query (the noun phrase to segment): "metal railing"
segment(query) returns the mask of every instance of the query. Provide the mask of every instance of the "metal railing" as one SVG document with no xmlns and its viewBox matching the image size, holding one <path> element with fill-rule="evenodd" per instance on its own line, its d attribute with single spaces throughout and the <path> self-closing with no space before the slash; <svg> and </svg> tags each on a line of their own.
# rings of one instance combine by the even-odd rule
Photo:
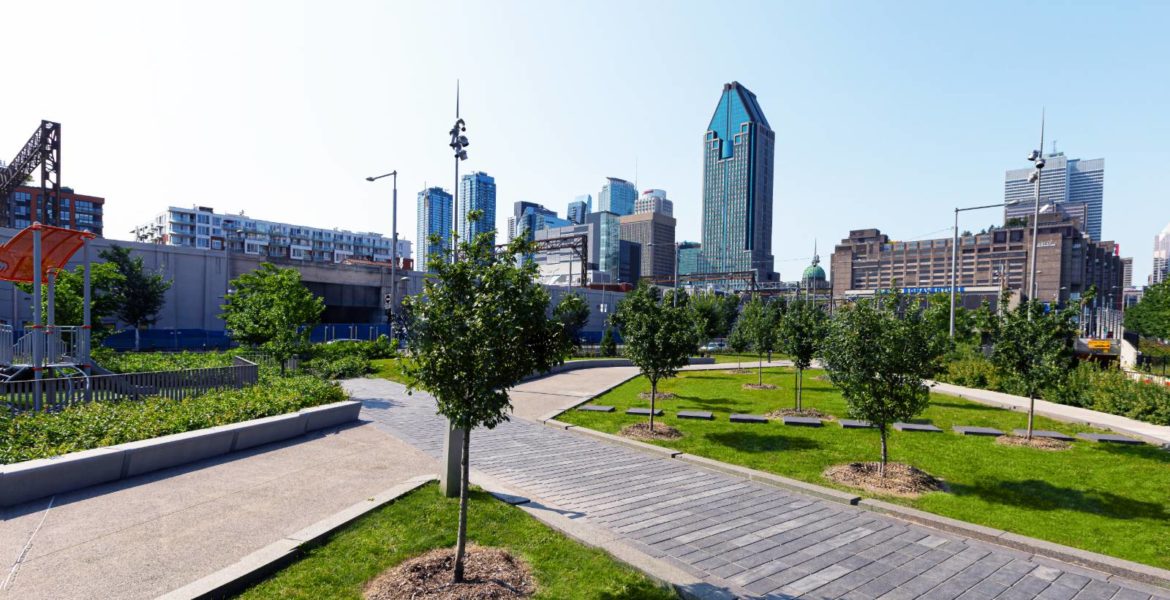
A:
<svg viewBox="0 0 1170 600">
<path fill-rule="evenodd" d="M 10 410 L 23 411 L 50 411 L 85 402 L 139 400 L 149 397 L 160 397 L 176 400 L 224 389 L 237 389 L 256 384 L 259 377 L 259 366 L 236 356 L 233 366 L 173 371 L 96 375 L 7 382 L 0 383 L 0 390 Z M 42 400 L 37 406 L 36 391 L 39 383 Z"/>
<path fill-rule="evenodd" d="M 13 346 L 13 327 L 9 324 L 0 325 L 0 365 L 9 365 L 13 364 L 14 349 Z"/>
<path fill-rule="evenodd" d="M 79 362 L 82 337 L 85 332 L 82 327 L 74 326 L 52 326 L 44 328 L 44 364 L 50 365 L 57 364 L 74 364 Z M 38 331 L 34 329 L 22 336 L 15 344 L 7 344 L 11 351 L 10 360 L 6 364 L 16 364 L 31 365 L 33 361 L 33 343 Z M 9 331 L 9 340 L 12 332 Z"/>
</svg>

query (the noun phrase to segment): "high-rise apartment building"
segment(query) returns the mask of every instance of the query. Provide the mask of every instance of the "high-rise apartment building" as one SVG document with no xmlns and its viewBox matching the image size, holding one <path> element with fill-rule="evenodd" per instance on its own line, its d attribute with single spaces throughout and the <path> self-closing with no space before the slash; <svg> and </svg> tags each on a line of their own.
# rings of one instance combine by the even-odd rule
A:
<svg viewBox="0 0 1170 600">
<path fill-rule="evenodd" d="M 104 198 L 78 194 L 70 187 L 61 187 L 57 213 L 45 224 L 77 230 L 89 231 L 99 236 L 103 234 L 103 216 Z M 40 187 L 18 186 L 7 198 L 9 222 L 0 225 L 20 229 L 28 226 L 39 217 L 41 202 L 41 191 Z"/>
<path fill-rule="evenodd" d="M 758 280 L 774 279 L 774 258 L 771 251 L 772 234 L 774 162 L 775 136 L 753 93 L 736 81 L 724 85 L 722 95 L 709 124 L 704 141 L 703 208 L 701 261 L 706 272 L 756 271 Z"/>
<path fill-rule="evenodd" d="M 1068 158 L 1062 153 L 1050 153 L 1044 157 L 1046 163 L 1041 175 L 1040 198 L 1041 209 L 1050 204 L 1084 203 L 1086 207 L 1083 229 L 1095 242 L 1102 239 L 1103 184 L 1104 178 L 1104 159 L 1081 160 Z M 1028 178 L 1035 169 L 1030 167 L 1006 171 L 1004 202 L 1018 201 L 1014 205 L 1005 207 L 1005 223 L 1008 219 L 1031 216 L 1034 210 L 1035 185 L 1028 182 Z"/>
<path fill-rule="evenodd" d="M 1152 285 L 1165 281 L 1170 280 L 1170 224 L 1168 224 L 1159 234 L 1155 236 L 1153 258 L 1153 268 L 1149 283 Z"/>
<path fill-rule="evenodd" d="M 457 229 L 461 240 L 469 241 L 479 234 L 491 232 L 495 244 L 496 214 L 496 184 L 494 178 L 483 172 L 473 172 L 462 176 L 460 183 Z M 483 215 L 481 219 L 473 224 L 466 218 L 470 212 L 476 210 L 482 211 Z"/>
<path fill-rule="evenodd" d="M 620 217 L 621 231 L 621 239 L 639 244 L 641 248 L 640 276 L 644 277 L 673 276 L 675 265 L 675 234 L 677 222 L 674 218 L 660 212 L 644 212 Z"/>
<path fill-rule="evenodd" d="M 592 212 L 592 197 L 588 194 L 578 196 L 571 202 L 568 205 L 566 216 L 569 221 L 576 224 L 584 224 L 586 215 Z"/>
<path fill-rule="evenodd" d="M 425 265 L 430 255 L 441 253 L 450 247 L 451 240 L 453 199 L 451 194 L 439 187 L 431 187 L 418 192 L 417 217 L 417 232 L 419 247 L 419 255 L 420 265 Z M 433 243 L 431 239 L 434 234 L 439 237 L 439 243 Z"/>
<path fill-rule="evenodd" d="M 608 211 L 620 216 L 633 214 L 635 202 L 638 196 L 637 189 L 633 183 L 619 178 L 608 177 L 600 193 L 598 201 L 598 211 Z"/>
<path fill-rule="evenodd" d="M 658 189 L 651 189 L 643 191 L 641 196 L 636 200 L 635 204 L 634 213 L 639 214 L 651 212 L 655 212 L 663 214 L 667 216 L 673 216 L 673 203 L 668 199 L 665 191 Z"/>
</svg>

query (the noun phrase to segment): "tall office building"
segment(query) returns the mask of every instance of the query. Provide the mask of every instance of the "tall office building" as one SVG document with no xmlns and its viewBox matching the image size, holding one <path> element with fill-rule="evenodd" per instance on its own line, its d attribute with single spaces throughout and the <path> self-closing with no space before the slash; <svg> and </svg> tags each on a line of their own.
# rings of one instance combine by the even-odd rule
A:
<svg viewBox="0 0 1170 600">
<path fill-rule="evenodd" d="M 1168 224 L 1159 234 L 1155 236 L 1153 258 L 1153 271 L 1149 281 L 1150 286 L 1165 281 L 1170 280 L 1170 224 Z"/>
<path fill-rule="evenodd" d="M 633 214 L 635 202 L 638 195 L 637 190 L 633 183 L 619 178 L 608 177 L 607 182 L 603 187 L 600 193 L 598 203 L 598 211 L 608 211 L 620 216 Z"/>
<path fill-rule="evenodd" d="M 419 192 L 417 212 L 418 220 L 417 238 L 419 253 L 420 270 L 423 270 L 421 265 L 425 265 L 431 254 L 439 253 L 450 247 L 452 226 L 452 195 L 439 187 L 432 187 Z M 439 243 L 434 243 L 430 240 L 432 235 L 438 235 L 440 239 Z"/>
<path fill-rule="evenodd" d="M 1132 287 L 1133 275 L 1133 257 L 1125 257 L 1121 259 L 1123 275 L 1122 280 L 1122 288 L 1128 288 Z"/>
<path fill-rule="evenodd" d="M 592 212 L 592 196 L 587 194 L 577 196 L 568 206 L 566 216 L 569 221 L 576 224 L 584 224 L 586 215 Z"/>
<path fill-rule="evenodd" d="M 621 240 L 637 243 L 641 246 L 641 263 L 639 271 L 642 277 L 669 276 L 673 275 L 675 266 L 675 243 L 676 219 L 660 212 L 644 212 L 620 217 Z"/>
<path fill-rule="evenodd" d="M 1095 241 L 1100 241 L 1102 234 L 1104 159 L 1081 160 L 1068 158 L 1062 153 L 1050 153 L 1044 157 L 1046 163 L 1041 176 L 1040 201 L 1042 211 L 1045 206 L 1084 202 L 1086 206 L 1083 230 Z M 1005 207 L 1005 221 L 1014 218 L 1029 218 L 1034 212 L 1035 185 L 1028 182 L 1028 178 L 1034 170 L 1031 166 L 1027 168 L 1008 170 L 1005 175 L 1005 202 L 1018 201 L 1018 204 Z"/>
<path fill-rule="evenodd" d="M 568 220 L 559 218 L 555 211 L 550 210 L 539 204 L 525 201 L 519 201 L 514 204 L 514 215 L 508 218 L 508 241 L 522 235 L 528 240 L 534 239 L 535 232 L 550 228 L 562 227 L 572 223 Z"/>
<path fill-rule="evenodd" d="M 460 240 L 469 241 L 481 233 L 493 232 L 493 243 L 495 243 L 496 215 L 496 184 L 494 178 L 483 172 L 479 171 L 463 175 L 460 182 L 457 230 L 459 234 Z M 475 210 L 484 211 L 481 219 L 472 225 L 467 217 L 468 213 Z"/>
<path fill-rule="evenodd" d="M 664 190 L 656 189 L 644 190 L 642 194 L 636 201 L 635 204 L 634 214 L 639 214 L 653 212 L 661 213 L 667 216 L 673 216 L 673 203 L 668 199 Z"/>
<path fill-rule="evenodd" d="M 678 270 L 680 275 L 685 275 L 705 272 L 700 265 L 699 259 L 701 251 L 701 244 L 697 242 L 687 241 L 683 241 L 678 244 L 679 262 Z"/>
<path fill-rule="evenodd" d="M 772 232 L 774 160 L 775 137 L 753 93 L 736 81 L 724 85 L 722 95 L 713 115 L 704 139 L 703 209 L 701 262 L 706 272 L 756 271 L 758 280 L 774 279 L 774 258 L 771 251 Z"/>
</svg>

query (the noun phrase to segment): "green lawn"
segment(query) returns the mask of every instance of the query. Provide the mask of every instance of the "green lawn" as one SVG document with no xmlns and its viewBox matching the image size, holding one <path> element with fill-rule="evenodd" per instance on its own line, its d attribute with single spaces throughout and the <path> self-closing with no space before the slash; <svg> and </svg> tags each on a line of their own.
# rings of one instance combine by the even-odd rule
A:
<svg viewBox="0 0 1170 600">
<path fill-rule="evenodd" d="M 253 599 L 316 599 L 361 598 L 363 585 L 386 569 L 431 549 L 455 546 L 458 500 L 442 498 L 436 485 L 430 484 L 363 518 L 336 534 L 325 544 L 312 550 L 302 559 L 246 591 L 239 597 Z M 537 598 L 551 599 L 574 598 L 649 600 L 678 598 L 673 592 L 657 585 L 636 571 L 617 562 L 605 552 L 583 546 L 550 529 L 518 509 L 496 500 L 486 493 L 476 490 L 472 492 L 468 518 L 469 539 L 479 545 L 502 547 L 523 558 L 532 568 L 538 587 Z"/>
<path fill-rule="evenodd" d="M 396 358 L 390 359 L 379 359 L 371 361 L 375 371 L 370 377 L 386 379 L 400 383 L 405 385 L 407 383 L 401 367 L 401 359 Z"/>
<path fill-rule="evenodd" d="M 951 425 L 990 426 L 1006 431 L 1027 425 L 1025 414 L 984 406 L 950 396 L 932 394 L 932 405 L 921 417 L 946 431 L 942 433 L 890 433 L 890 460 L 909 463 L 947 481 L 951 493 L 932 493 L 915 500 L 892 498 L 885 499 L 946 516 L 1170 569 L 1170 453 L 1148 445 L 1132 447 L 1076 441 L 1070 451 L 1052 452 L 997 445 L 992 438 L 960 436 L 951 432 Z M 828 465 L 878 459 L 879 435 L 873 430 L 845 430 L 831 422 L 820 428 L 785 426 L 776 421 L 761 425 L 729 423 L 729 413 L 759 414 L 793 405 L 793 370 L 765 369 L 764 380 L 779 387 L 770 391 L 742 390 L 742 383 L 756 381 L 756 374 L 738 375 L 712 371 L 682 372 L 678 378 L 660 383 L 660 390 L 676 393 L 677 398 L 657 404 L 667 412 L 662 421 L 683 431 L 683 439 L 657 443 L 689 453 L 838 488 L 820 476 Z M 641 418 L 622 414 L 630 406 L 647 406 L 636 394 L 650 389 L 647 380 L 638 377 L 597 398 L 595 403 L 617 406 L 615 413 L 569 411 L 558 420 L 612 433 Z M 820 370 L 805 373 L 804 405 L 839 417 L 847 415 L 844 400 L 830 383 L 814 379 Z M 672 415 L 679 409 L 712 410 L 716 421 L 679 420 Z M 1037 428 L 1073 433 L 1091 429 L 1037 417 Z"/>
</svg>

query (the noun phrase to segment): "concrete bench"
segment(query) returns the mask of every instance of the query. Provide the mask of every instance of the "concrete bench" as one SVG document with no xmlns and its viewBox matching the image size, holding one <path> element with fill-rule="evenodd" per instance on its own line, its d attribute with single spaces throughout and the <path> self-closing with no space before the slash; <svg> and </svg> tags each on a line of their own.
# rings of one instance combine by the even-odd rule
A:
<svg viewBox="0 0 1170 600">
<path fill-rule="evenodd" d="M 743 423 L 767 423 L 768 419 L 764 416 L 760 415 L 740 414 L 732 414 L 729 418 L 730 422 Z"/>
<path fill-rule="evenodd" d="M 957 433 L 961 435 L 988 436 L 996 437 L 1004 435 L 1004 432 L 997 429 L 988 427 L 966 426 L 953 426 L 952 429 Z"/>
</svg>

